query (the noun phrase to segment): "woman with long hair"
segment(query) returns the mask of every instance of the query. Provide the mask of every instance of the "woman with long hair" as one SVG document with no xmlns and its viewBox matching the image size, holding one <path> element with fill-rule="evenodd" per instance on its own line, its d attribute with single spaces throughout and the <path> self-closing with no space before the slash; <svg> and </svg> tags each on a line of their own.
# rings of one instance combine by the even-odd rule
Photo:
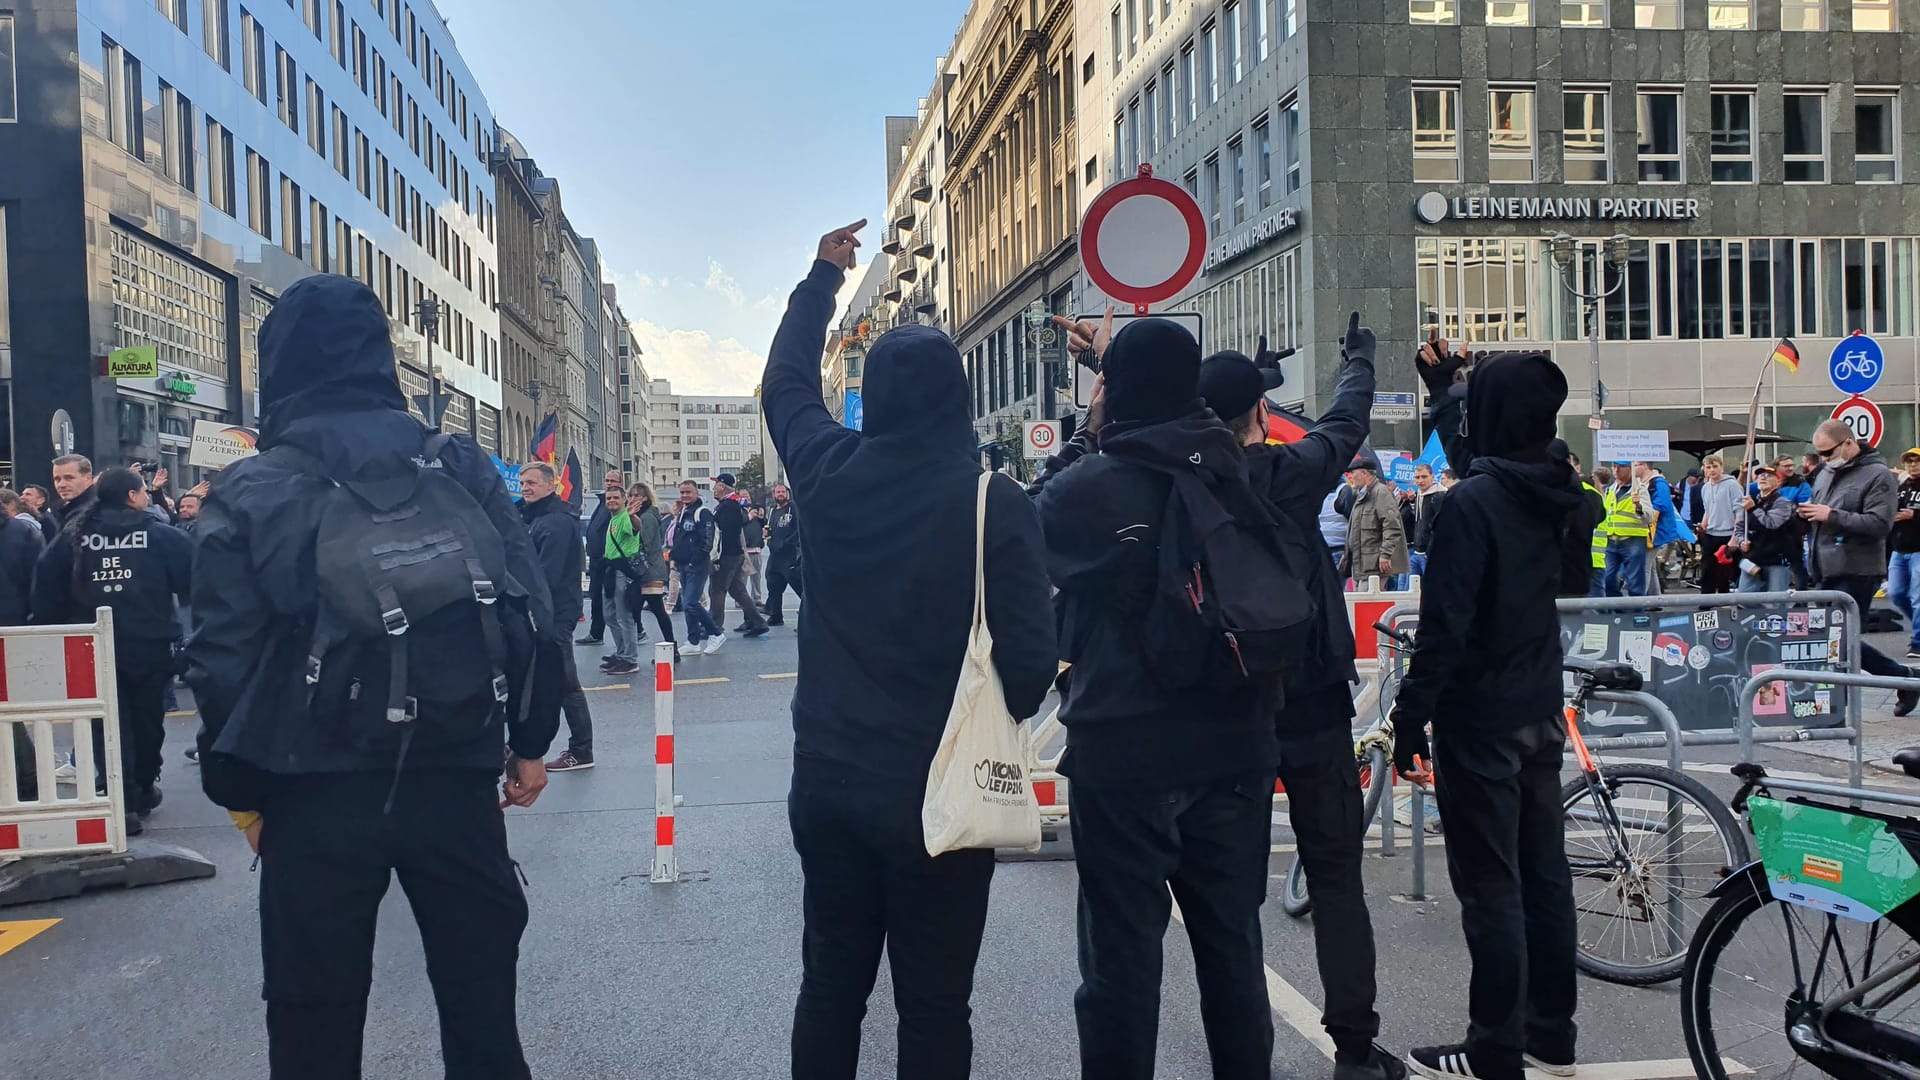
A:
<svg viewBox="0 0 1920 1080">
<path fill-rule="evenodd" d="M 190 598 L 191 543 L 184 533 L 149 514 L 150 493 L 142 477 L 131 469 L 116 467 L 102 472 L 93 485 L 96 498 L 66 522 L 36 566 L 33 587 L 33 620 L 41 624 L 91 623 L 99 606 L 112 609 L 119 707 L 119 738 L 128 833 L 140 833 L 146 816 L 162 802 L 157 782 L 164 734 L 165 694 L 174 677 L 174 643 L 179 634 L 174 603 Z M 96 754 L 96 782 L 104 783 L 104 755 Z M 96 748 L 104 744 L 96 724 Z"/>
<path fill-rule="evenodd" d="M 665 602 L 669 572 L 665 551 L 666 523 L 655 503 L 653 490 L 646 483 L 634 483 L 628 491 L 629 512 L 640 541 L 639 553 L 634 560 L 637 581 L 628 592 L 636 624 L 642 609 L 652 613 L 665 641 L 674 644 L 676 664 L 679 659 L 679 650 Z"/>
</svg>

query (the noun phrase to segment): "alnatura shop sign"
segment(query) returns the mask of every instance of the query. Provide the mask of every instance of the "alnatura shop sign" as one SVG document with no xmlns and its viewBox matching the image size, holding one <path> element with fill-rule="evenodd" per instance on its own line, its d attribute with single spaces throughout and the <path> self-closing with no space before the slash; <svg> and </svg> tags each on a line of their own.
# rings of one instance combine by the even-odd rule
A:
<svg viewBox="0 0 1920 1080">
<path fill-rule="evenodd" d="M 1234 260 L 1246 253 L 1296 229 L 1299 223 L 1298 209 L 1284 208 L 1251 228 L 1228 238 L 1212 247 L 1205 260 L 1204 269 L 1209 271 L 1220 264 Z"/>
<path fill-rule="evenodd" d="M 1485 197 L 1449 198 L 1438 192 L 1428 192 L 1415 203 L 1416 214 L 1424 222 L 1433 225 L 1445 220 L 1580 220 L 1687 221 L 1699 219 L 1702 201 L 1695 198 L 1596 198 Z"/>
</svg>

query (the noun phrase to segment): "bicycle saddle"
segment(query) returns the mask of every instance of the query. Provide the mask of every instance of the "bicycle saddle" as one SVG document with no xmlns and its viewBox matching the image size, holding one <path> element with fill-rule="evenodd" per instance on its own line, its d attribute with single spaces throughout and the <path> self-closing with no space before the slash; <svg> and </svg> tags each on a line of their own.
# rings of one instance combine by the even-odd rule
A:
<svg viewBox="0 0 1920 1080">
<path fill-rule="evenodd" d="M 1641 674 L 1635 667 L 1626 664 L 1598 662 L 1576 658 L 1566 658 L 1563 662 L 1563 669 L 1574 673 L 1584 682 L 1594 689 L 1611 691 L 1632 692 L 1641 690 L 1644 684 Z"/>
<path fill-rule="evenodd" d="M 1920 778 L 1920 747 L 1910 747 L 1897 751 L 1892 758 L 1893 762 L 1901 767 L 1905 773 L 1911 777 Z"/>
</svg>

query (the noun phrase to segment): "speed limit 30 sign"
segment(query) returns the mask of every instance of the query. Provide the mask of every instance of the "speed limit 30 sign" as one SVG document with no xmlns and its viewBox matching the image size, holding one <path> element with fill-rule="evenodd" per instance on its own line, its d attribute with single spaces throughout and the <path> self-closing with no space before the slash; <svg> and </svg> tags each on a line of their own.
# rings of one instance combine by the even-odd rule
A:
<svg viewBox="0 0 1920 1080">
<path fill-rule="evenodd" d="M 1884 416 L 1878 406 L 1867 398 L 1856 395 L 1840 403 L 1833 411 L 1832 418 L 1840 421 L 1846 425 L 1861 444 L 1870 448 L 1877 447 L 1885 432 Z"/>
<path fill-rule="evenodd" d="M 1040 460 L 1046 458 L 1054 451 L 1059 440 L 1060 433 L 1058 421 L 1045 420 L 1025 421 L 1024 440 L 1025 457 L 1032 460 Z"/>
</svg>

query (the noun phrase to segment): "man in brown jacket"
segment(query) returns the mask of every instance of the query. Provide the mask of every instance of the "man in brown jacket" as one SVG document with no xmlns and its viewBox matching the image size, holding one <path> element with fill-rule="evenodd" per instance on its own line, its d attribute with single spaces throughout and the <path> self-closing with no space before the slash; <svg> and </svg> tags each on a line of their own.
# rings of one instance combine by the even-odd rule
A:
<svg viewBox="0 0 1920 1080">
<path fill-rule="evenodd" d="M 1357 495 L 1349 515 L 1346 567 L 1350 578 L 1363 585 L 1372 576 L 1380 576 L 1382 588 L 1401 588 L 1401 577 L 1409 571 L 1407 540 L 1399 512 L 1395 487 L 1380 479 L 1378 459 L 1365 453 L 1356 457 L 1344 476 Z"/>
</svg>

